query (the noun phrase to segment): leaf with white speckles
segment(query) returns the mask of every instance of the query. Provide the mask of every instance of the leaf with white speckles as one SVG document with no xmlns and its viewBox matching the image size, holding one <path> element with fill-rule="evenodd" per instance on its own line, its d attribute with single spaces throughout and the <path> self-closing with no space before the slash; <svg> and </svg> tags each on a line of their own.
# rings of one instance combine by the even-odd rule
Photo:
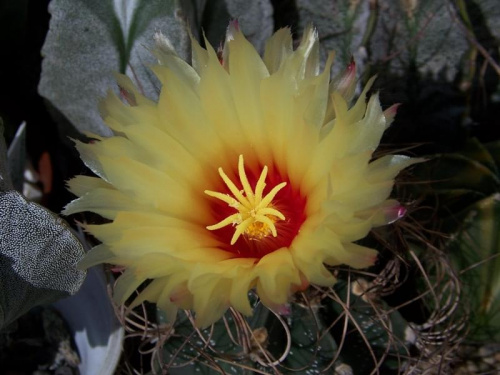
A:
<svg viewBox="0 0 500 375">
<path fill-rule="evenodd" d="M 189 39 L 183 22 L 178 14 L 180 7 L 176 1 L 149 0 L 143 2 L 136 0 L 52 0 L 49 7 L 51 15 L 50 28 L 42 52 L 44 57 L 39 88 L 40 94 L 46 98 L 81 132 L 91 132 L 102 135 L 111 135 L 111 132 L 103 122 L 98 112 L 98 104 L 109 89 L 116 86 L 113 72 L 126 72 L 138 85 L 145 94 L 152 98 L 157 96 L 158 83 L 147 66 L 155 61 L 149 49 L 154 43 L 153 38 L 154 32 L 162 32 L 170 41 L 180 55 L 186 57 L 189 50 Z"/>
<path fill-rule="evenodd" d="M 436 77 L 443 72 L 450 82 L 460 69 L 460 62 L 469 49 L 469 44 L 449 11 L 449 5 L 444 1 L 403 1 L 389 0 L 367 1 L 340 0 L 336 1 L 326 0 L 311 1 L 307 0 L 296 0 L 299 19 L 298 27 L 299 31 L 311 24 L 318 28 L 320 38 L 322 42 L 320 49 L 321 61 L 325 61 L 329 51 L 336 51 L 337 61 L 333 68 L 336 73 L 349 63 L 353 55 L 359 72 L 365 72 L 372 67 L 378 69 L 383 64 L 394 73 L 404 75 L 410 65 L 414 63 L 422 74 L 431 74 Z M 496 1 L 483 0 L 484 4 Z"/>
<path fill-rule="evenodd" d="M 49 303 L 77 292 L 85 278 L 85 272 L 76 269 L 76 264 L 84 255 L 83 247 L 62 220 L 37 204 L 26 201 L 20 194 L 14 191 L 0 192 L 0 329 L 6 326 L 31 308 L 40 304 Z"/>
<path fill-rule="evenodd" d="M 408 356 L 411 344 L 404 341 L 404 333 L 409 324 L 403 317 L 398 310 L 390 307 L 379 297 L 368 297 L 371 286 L 368 282 L 360 284 L 361 279 L 349 283 L 343 280 L 338 281 L 334 288 L 341 300 L 345 302 L 345 307 L 333 299 L 326 301 L 325 305 L 326 311 L 324 316 L 328 322 L 334 322 L 337 318 L 342 322 L 348 305 L 347 329 L 344 334 L 342 350 L 339 355 L 339 364 L 343 363 L 352 369 L 354 374 L 367 374 L 372 372 L 376 366 L 381 374 L 385 374 L 398 368 L 398 358 Z M 338 323 L 340 327 L 344 323 Z"/>
</svg>

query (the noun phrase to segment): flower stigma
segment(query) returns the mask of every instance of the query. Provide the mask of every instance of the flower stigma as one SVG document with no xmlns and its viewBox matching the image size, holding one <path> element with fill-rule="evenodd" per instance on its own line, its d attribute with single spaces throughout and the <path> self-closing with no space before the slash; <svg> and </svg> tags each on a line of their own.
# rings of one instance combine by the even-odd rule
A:
<svg viewBox="0 0 500 375">
<path fill-rule="evenodd" d="M 239 177 L 243 190 L 239 190 L 237 187 L 225 173 L 222 168 L 218 169 L 219 174 L 233 196 L 215 191 L 205 190 L 205 194 L 223 201 L 236 210 L 236 213 L 230 215 L 216 224 L 205 227 L 209 230 L 215 230 L 223 228 L 229 225 L 235 226 L 235 231 L 231 239 L 230 245 L 234 245 L 238 239 L 242 234 L 251 239 L 255 239 L 259 240 L 269 236 L 277 237 L 277 230 L 275 224 L 278 220 L 285 220 L 285 216 L 277 209 L 273 207 L 272 202 L 279 191 L 285 187 L 287 183 L 283 182 L 275 186 L 270 192 L 265 195 L 263 193 L 266 185 L 265 181 L 267 176 L 268 168 L 265 165 L 253 190 L 245 172 L 243 155 L 239 155 L 238 170 Z"/>
</svg>

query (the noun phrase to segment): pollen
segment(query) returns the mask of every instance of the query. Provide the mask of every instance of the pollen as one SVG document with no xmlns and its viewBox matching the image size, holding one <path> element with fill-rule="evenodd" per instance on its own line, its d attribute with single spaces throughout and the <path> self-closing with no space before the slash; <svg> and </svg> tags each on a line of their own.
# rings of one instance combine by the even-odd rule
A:
<svg viewBox="0 0 500 375">
<path fill-rule="evenodd" d="M 219 174 L 232 195 L 208 190 L 203 191 L 208 195 L 224 202 L 234 209 L 234 213 L 217 223 L 206 227 L 209 230 L 216 230 L 231 225 L 235 227 L 235 231 L 231 239 L 230 245 L 234 245 L 240 236 L 243 235 L 250 239 L 259 240 L 271 235 L 276 238 L 278 234 L 275 223 L 279 220 L 285 220 L 285 217 L 272 203 L 278 192 L 286 186 L 286 182 L 282 182 L 274 187 L 265 195 L 263 194 L 266 186 L 265 180 L 269 169 L 265 165 L 253 190 L 246 175 L 244 164 L 244 158 L 240 154 L 238 165 L 238 171 L 240 182 L 243 188 L 241 191 L 225 173 L 222 168 L 218 169 Z"/>
</svg>

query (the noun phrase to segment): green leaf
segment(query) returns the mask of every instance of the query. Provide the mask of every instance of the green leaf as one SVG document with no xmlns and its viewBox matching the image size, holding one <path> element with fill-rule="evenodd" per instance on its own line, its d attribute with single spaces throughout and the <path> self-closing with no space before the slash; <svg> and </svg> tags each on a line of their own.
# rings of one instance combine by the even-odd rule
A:
<svg viewBox="0 0 500 375">
<path fill-rule="evenodd" d="M 500 171 L 500 141 L 494 141 L 496 142 L 491 142 L 484 145 L 485 148 L 487 149 L 495 163 L 496 167 L 496 169 Z"/>
<path fill-rule="evenodd" d="M 462 155 L 458 153 L 437 155 L 427 162 L 416 166 L 413 171 L 417 179 L 427 183 L 417 185 L 413 188 L 417 194 L 423 194 L 432 199 L 439 201 L 438 212 L 441 218 L 449 218 L 454 222 L 460 216 L 466 214 L 472 205 L 492 194 L 500 190 L 500 180 L 495 171 L 496 167 L 492 164 L 493 159 L 485 148 L 468 148 Z"/>
<path fill-rule="evenodd" d="M 436 191 L 454 189 L 467 189 L 482 192 L 485 196 L 492 192 L 496 191 L 500 186 L 499 180 L 498 176 L 479 160 L 473 159 L 465 155 L 455 154 L 448 154 L 434 159 L 433 165 L 429 167 L 430 169 L 429 179 L 432 183 L 432 187 Z"/>
<path fill-rule="evenodd" d="M 85 278 L 85 272 L 76 269 L 76 264 L 84 255 L 83 247 L 62 220 L 35 203 L 28 202 L 18 193 L 14 191 L 0 193 L 0 275 L 0 330 L 33 307 L 41 304 L 49 303 L 77 292 Z"/>
<path fill-rule="evenodd" d="M 103 122 L 98 111 L 98 104 L 109 89 L 116 87 L 112 72 L 126 72 L 148 97 L 155 99 L 158 94 L 159 83 L 147 67 L 155 61 L 150 49 L 153 45 L 153 35 L 157 32 L 163 33 L 170 41 L 180 55 L 186 58 L 189 50 L 189 40 L 185 26 L 182 21 L 181 8 L 175 0 L 150 0 L 146 1 L 134 0 L 52 0 L 49 7 L 51 18 L 49 31 L 42 52 L 44 57 L 39 92 L 81 132 L 90 132 L 102 135 L 111 135 L 110 131 Z"/>
<path fill-rule="evenodd" d="M 461 276 L 463 290 L 469 301 L 471 312 L 471 330 L 470 337 L 477 340 L 491 340 L 496 341 L 500 340 L 500 194 L 497 193 L 479 202 L 470 212 L 462 228 L 455 236 L 450 245 L 450 255 L 458 271 L 464 270 Z"/>
<path fill-rule="evenodd" d="M 462 155 L 483 165 L 489 169 L 493 174 L 500 178 L 498 160 L 495 160 L 495 157 L 492 152 L 487 145 L 482 144 L 477 138 L 472 138 L 467 140 L 466 148 Z M 500 156 L 497 150 L 497 157 L 500 157 Z"/>
</svg>

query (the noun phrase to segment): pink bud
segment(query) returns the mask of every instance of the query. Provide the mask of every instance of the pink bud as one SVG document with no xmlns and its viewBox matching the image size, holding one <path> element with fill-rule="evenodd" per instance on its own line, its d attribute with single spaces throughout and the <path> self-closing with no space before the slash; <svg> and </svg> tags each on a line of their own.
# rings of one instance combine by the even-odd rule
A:
<svg viewBox="0 0 500 375">
<path fill-rule="evenodd" d="M 239 32 L 240 30 L 239 23 L 238 19 L 234 19 L 229 22 L 228 31 L 227 29 L 227 34 L 234 34 L 234 32 Z"/>
<path fill-rule="evenodd" d="M 284 304 L 280 305 L 276 305 L 271 307 L 274 312 L 280 315 L 285 316 L 290 316 L 291 314 L 291 309 L 290 304 Z"/>
<path fill-rule="evenodd" d="M 220 44 L 217 50 L 217 56 L 221 65 L 224 65 L 224 53 L 226 46 L 221 43 Z"/>
<path fill-rule="evenodd" d="M 351 58 L 351 61 L 343 72 L 340 73 L 333 79 L 331 84 L 334 91 L 338 91 L 347 102 L 350 102 L 353 98 L 356 86 L 356 66 L 355 62 L 353 58 Z"/>
<path fill-rule="evenodd" d="M 393 121 L 397 113 L 400 103 L 397 103 L 388 108 L 383 112 L 386 119 L 386 126 L 388 127 Z"/>
<path fill-rule="evenodd" d="M 406 215 L 407 209 L 403 206 L 399 204 L 391 207 L 387 207 L 384 211 L 385 217 L 388 225 L 400 219 Z"/>
</svg>

